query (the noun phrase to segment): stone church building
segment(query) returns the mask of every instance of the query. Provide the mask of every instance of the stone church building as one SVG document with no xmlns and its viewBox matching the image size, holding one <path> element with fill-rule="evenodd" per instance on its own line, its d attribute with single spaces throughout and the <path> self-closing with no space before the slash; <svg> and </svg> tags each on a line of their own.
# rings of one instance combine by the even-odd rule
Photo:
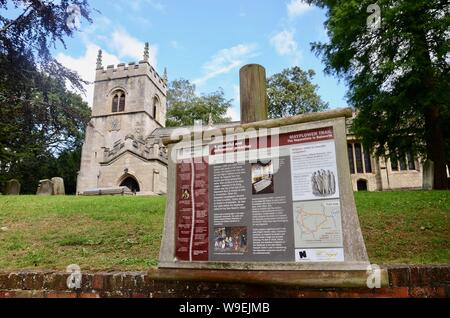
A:
<svg viewBox="0 0 450 318">
<path fill-rule="evenodd" d="M 99 51 L 94 87 L 94 98 L 92 108 L 92 117 L 87 127 L 85 141 L 82 150 L 81 165 L 77 182 L 77 193 L 82 194 L 86 191 L 94 189 L 126 186 L 136 193 L 147 195 L 167 193 L 167 156 L 166 149 L 162 144 L 165 130 L 166 114 L 167 72 L 161 77 L 149 63 L 148 43 L 145 49 L 143 60 L 138 63 L 120 64 L 116 66 L 109 66 L 105 69 L 102 65 L 102 52 Z"/>
</svg>

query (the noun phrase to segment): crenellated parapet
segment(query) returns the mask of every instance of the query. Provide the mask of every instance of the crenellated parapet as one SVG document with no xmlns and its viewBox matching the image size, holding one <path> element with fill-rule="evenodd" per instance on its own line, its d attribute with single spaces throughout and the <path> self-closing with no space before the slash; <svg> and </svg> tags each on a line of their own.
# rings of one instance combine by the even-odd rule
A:
<svg viewBox="0 0 450 318">
<path fill-rule="evenodd" d="M 135 62 L 131 62 L 127 64 L 123 63 L 118 64 L 117 66 L 113 65 L 108 65 L 106 68 L 102 66 L 97 68 L 95 82 L 107 81 L 124 78 L 128 78 L 142 76 L 147 76 L 159 89 L 165 96 L 167 91 L 167 82 L 163 76 L 160 76 L 153 66 L 147 61 L 144 60 L 137 63 Z"/>
</svg>

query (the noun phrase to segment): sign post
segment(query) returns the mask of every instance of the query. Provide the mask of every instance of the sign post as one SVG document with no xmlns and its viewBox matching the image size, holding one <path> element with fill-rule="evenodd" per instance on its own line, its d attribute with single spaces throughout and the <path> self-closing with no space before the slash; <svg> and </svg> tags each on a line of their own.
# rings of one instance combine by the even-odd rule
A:
<svg viewBox="0 0 450 318">
<path fill-rule="evenodd" d="M 265 76 L 253 76 L 263 71 L 257 65 L 241 69 L 242 88 L 252 88 L 251 92 L 241 92 L 241 96 L 250 96 L 250 100 L 243 98 L 243 104 L 254 105 L 240 112 L 246 116 L 245 123 L 221 128 L 197 127 L 190 133 L 175 131 L 170 140 L 166 140 L 169 152 L 168 198 L 159 268 L 168 268 L 251 270 L 331 270 L 366 271 L 369 263 L 358 219 L 351 185 L 346 140 L 346 118 L 353 116 L 350 108 L 270 120 L 261 120 L 261 113 L 267 115 L 265 100 L 257 87 L 265 88 L 261 81 Z M 245 73 L 261 83 L 249 83 Z M 254 103 L 251 96 L 255 96 L 260 102 Z M 253 108 L 259 103 L 261 109 Z M 260 121 L 252 122 L 253 118 Z"/>
</svg>

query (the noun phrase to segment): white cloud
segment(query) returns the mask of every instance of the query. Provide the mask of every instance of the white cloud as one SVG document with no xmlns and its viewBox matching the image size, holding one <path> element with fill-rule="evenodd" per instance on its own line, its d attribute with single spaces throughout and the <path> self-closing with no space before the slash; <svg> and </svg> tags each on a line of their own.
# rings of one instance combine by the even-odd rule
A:
<svg viewBox="0 0 450 318">
<path fill-rule="evenodd" d="M 98 51 L 100 47 L 92 43 L 87 43 L 85 52 L 83 56 L 78 57 L 74 57 L 67 55 L 63 53 L 59 53 L 56 58 L 59 62 L 70 69 L 75 71 L 79 74 L 82 79 L 91 83 L 91 84 L 85 86 L 86 90 L 86 96 L 83 96 L 83 99 L 88 102 L 89 105 L 92 106 L 93 98 L 93 93 L 94 87 L 93 83 L 95 79 L 95 75 L 96 63 Z M 103 65 L 116 65 L 120 63 L 120 61 L 118 57 L 114 55 L 107 52 L 103 51 Z"/>
<path fill-rule="evenodd" d="M 292 65 L 298 65 L 302 55 L 298 45 L 294 38 L 295 30 L 288 31 L 290 30 L 284 30 L 278 33 L 277 33 L 270 38 L 270 42 L 280 56 L 288 56 L 292 58 Z"/>
<path fill-rule="evenodd" d="M 127 63 L 126 57 L 135 62 L 141 61 L 143 58 L 145 44 L 137 39 L 131 36 L 124 29 L 117 29 L 109 35 L 93 35 L 98 30 L 103 30 L 112 23 L 109 19 L 100 19 L 99 22 L 86 30 L 86 36 L 82 38 L 85 45 L 85 52 L 83 56 L 75 57 L 61 52 L 55 57 L 59 62 L 70 69 L 76 71 L 82 79 L 91 83 L 85 86 L 86 94 L 83 98 L 91 106 L 92 106 L 96 63 L 98 51 L 101 48 L 103 52 L 103 66 L 112 65 L 116 65 L 120 63 Z M 157 61 L 157 55 L 158 47 L 154 44 L 150 44 L 149 61 L 156 69 Z M 108 43 L 101 47 L 94 43 L 94 41 Z M 110 48 L 105 51 L 105 46 Z"/>
<path fill-rule="evenodd" d="M 256 50 L 257 46 L 255 43 L 244 43 L 233 47 L 220 50 L 208 62 L 203 65 L 203 76 L 193 81 L 194 84 L 199 85 L 203 84 L 210 79 L 229 72 L 234 69 L 241 66 L 250 58 L 257 56 Z"/>
<path fill-rule="evenodd" d="M 291 0 L 287 5 L 287 7 L 288 15 L 291 19 L 301 15 L 312 9 L 313 7 L 306 3 L 301 0 Z"/>
<path fill-rule="evenodd" d="M 155 9 L 160 11 L 164 11 L 166 7 L 165 5 L 164 5 L 160 2 L 152 0 L 146 0 L 147 5 L 148 4 Z"/>
<path fill-rule="evenodd" d="M 233 102 L 233 106 L 227 110 L 227 117 L 231 117 L 233 121 L 239 121 L 240 119 L 240 89 L 239 85 L 233 85 L 233 91 L 234 95 Z"/>
<path fill-rule="evenodd" d="M 111 37 L 111 41 L 110 45 L 115 52 L 117 52 L 118 57 L 122 59 L 126 57 L 131 58 L 135 61 L 139 61 L 143 59 L 144 48 L 145 44 L 137 39 L 129 35 L 126 31 L 122 29 L 118 29 L 112 33 Z M 150 54 L 149 61 L 155 68 L 157 64 L 157 59 L 156 57 L 158 49 L 156 45 L 150 45 Z"/>
<path fill-rule="evenodd" d="M 227 111 L 226 117 L 230 117 L 232 121 L 240 121 L 240 118 L 239 107 L 234 106 L 230 108 Z"/>
<path fill-rule="evenodd" d="M 151 7 L 156 10 L 160 11 L 164 11 L 166 7 L 166 6 L 161 3 L 161 2 L 154 0 L 129 0 L 125 2 L 128 4 L 129 4 L 134 11 L 138 11 L 141 10 L 143 5 L 147 5 Z"/>
<path fill-rule="evenodd" d="M 84 39 L 88 39 L 92 36 L 98 34 L 98 33 L 107 31 L 111 29 L 112 21 L 108 18 L 102 15 L 96 15 L 92 24 L 90 24 L 83 28 L 82 32 L 80 32 L 80 34 L 83 38 Z"/>
<path fill-rule="evenodd" d="M 238 85 L 233 85 L 234 101 L 235 102 L 237 106 L 240 106 L 240 86 Z"/>
</svg>

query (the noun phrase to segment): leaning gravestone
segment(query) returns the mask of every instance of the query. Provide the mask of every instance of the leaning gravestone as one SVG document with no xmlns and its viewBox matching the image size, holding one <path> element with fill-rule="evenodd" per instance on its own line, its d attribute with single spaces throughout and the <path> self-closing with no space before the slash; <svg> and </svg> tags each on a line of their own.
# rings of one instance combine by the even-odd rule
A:
<svg viewBox="0 0 450 318">
<path fill-rule="evenodd" d="M 51 180 L 45 179 L 39 181 L 39 185 L 37 190 L 36 195 L 52 195 L 54 194 L 53 189 L 53 183 Z"/>
<path fill-rule="evenodd" d="M 56 195 L 65 195 L 65 192 L 64 179 L 59 177 L 55 177 L 50 180 L 53 182 L 53 194 Z"/>
<path fill-rule="evenodd" d="M 21 185 L 19 181 L 15 179 L 13 179 L 11 180 L 6 182 L 4 194 L 7 195 L 19 195 L 20 193 Z"/>
</svg>

